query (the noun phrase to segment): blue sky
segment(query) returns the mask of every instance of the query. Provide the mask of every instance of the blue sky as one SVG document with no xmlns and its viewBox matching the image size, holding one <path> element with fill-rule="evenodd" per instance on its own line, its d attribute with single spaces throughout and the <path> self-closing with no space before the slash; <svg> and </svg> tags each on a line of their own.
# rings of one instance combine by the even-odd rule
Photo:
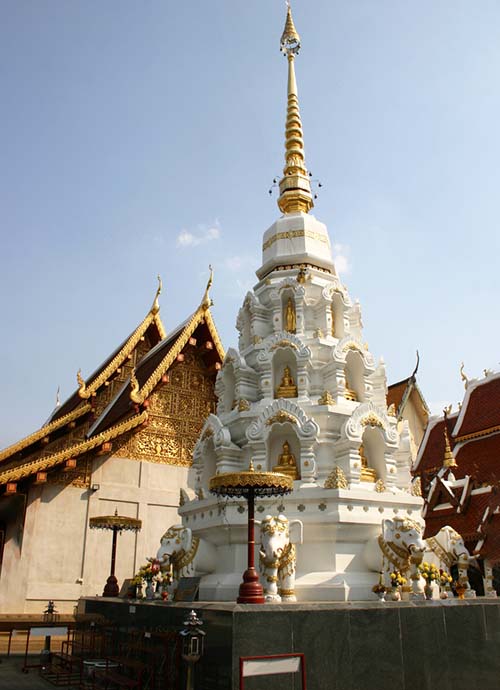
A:
<svg viewBox="0 0 500 690">
<path fill-rule="evenodd" d="M 120 0 L 18 0 L 3 5 L 0 32 L 0 152 L 0 189 L 2 268 L 0 275 L 2 406 L 0 447 L 41 426 L 52 409 L 58 384 L 64 398 L 74 390 L 78 367 L 87 376 L 143 318 L 153 300 L 158 272 L 163 277 L 162 318 L 169 329 L 197 307 L 206 282 L 208 262 L 215 266 L 213 314 L 226 347 L 236 344 L 235 317 L 246 290 L 256 282 L 262 234 L 280 213 L 266 190 L 282 169 L 287 63 L 278 50 L 286 10 L 283 0 L 222 0 L 189 2 Z M 417 346 L 422 354 L 418 382 L 433 407 L 462 399 L 463 387 L 457 370 L 463 358 L 469 376 L 479 376 L 485 367 L 498 369 L 499 238 L 500 4 L 497 0 L 420 0 L 294 0 L 294 18 L 303 41 L 297 72 L 308 167 L 324 184 L 313 214 L 327 224 L 351 296 L 361 300 L 366 338 L 375 357 L 384 356 L 392 383 L 411 374 Z"/>
</svg>

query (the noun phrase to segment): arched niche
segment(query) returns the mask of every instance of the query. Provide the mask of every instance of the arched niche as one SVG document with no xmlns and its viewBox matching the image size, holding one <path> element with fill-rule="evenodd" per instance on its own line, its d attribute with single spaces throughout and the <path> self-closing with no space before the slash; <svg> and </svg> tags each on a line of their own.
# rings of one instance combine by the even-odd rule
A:
<svg viewBox="0 0 500 690">
<path fill-rule="evenodd" d="M 275 398 L 282 397 L 297 397 L 297 363 L 294 351 L 290 348 L 278 348 L 275 352 L 272 359 L 272 375 L 273 395 Z M 289 369 L 291 378 L 295 387 L 295 396 L 291 386 L 290 392 L 278 391 L 283 382 L 286 366 Z"/>
<path fill-rule="evenodd" d="M 290 454 L 294 456 L 297 473 L 297 479 L 300 479 L 301 473 L 300 471 L 301 467 L 300 457 L 301 453 L 299 440 L 296 433 L 296 428 L 291 423 L 287 422 L 283 424 L 274 424 L 271 429 L 266 442 L 267 465 L 268 471 L 272 471 L 275 466 L 280 462 L 279 458 L 283 453 L 283 444 L 288 441 L 290 448 Z"/>
<path fill-rule="evenodd" d="M 386 478 L 386 468 L 385 455 L 386 445 L 382 431 L 379 427 L 367 426 L 364 431 L 362 437 L 362 443 L 363 453 L 366 460 L 368 470 L 372 470 L 375 474 L 374 481 L 381 479 L 385 482 Z M 372 473 L 364 473 L 369 482 L 368 475 Z M 362 466 L 361 477 L 363 481 L 363 468 Z M 363 466 L 363 457 L 361 460 Z"/>
<path fill-rule="evenodd" d="M 295 334 L 297 330 L 297 311 L 294 291 L 291 289 L 284 289 L 281 294 L 282 323 L 282 327 L 284 331 Z"/>
<path fill-rule="evenodd" d="M 330 307 L 330 334 L 334 337 L 339 339 L 339 340 L 343 338 L 345 334 L 344 309 L 344 302 L 342 296 L 336 291 L 332 296 L 332 301 Z"/>
<path fill-rule="evenodd" d="M 208 490 L 210 479 L 217 473 L 217 455 L 215 450 L 213 436 L 205 441 L 202 448 L 201 457 L 198 462 L 197 471 L 197 482 L 196 489 L 203 488 L 206 494 Z"/>
<path fill-rule="evenodd" d="M 235 398 L 235 388 L 236 382 L 233 364 L 229 361 L 224 367 L 222 374 L 223 385 L 222 402 L 223 411 L 227 413 L 233 409 Z"/>
<path fill-rule="evenodd" d="M 361 354 L 355 350 L 351 350 L 347 353 L 345 369 L 346 387 L 346 397 L 349 397 L 360 402 L 365 402 L 364 374 L 365 368 Z"/>
</svg>

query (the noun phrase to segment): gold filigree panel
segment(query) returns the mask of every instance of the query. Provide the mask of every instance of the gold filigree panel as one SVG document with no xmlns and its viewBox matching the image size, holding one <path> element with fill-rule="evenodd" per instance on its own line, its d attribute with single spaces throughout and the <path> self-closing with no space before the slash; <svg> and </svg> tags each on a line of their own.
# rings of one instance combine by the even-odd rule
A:
<svg viewBox="0 0 500 690">
<path fill-rule="evenodd" d="M 209 377 L 202 361 L 195 351 L 189 350 L 185 354 L 184 361 L 174 363 L 168 372 L 169 379 L 168 383 L 161 383 L 149 398 L 148 414 L 149 418 L 147 427 L 132 433 L 130 439 L 115 452 L 115 456 L 166 464 L 190 466 L 195 445 L 207 416 L 214 411 L 216 401 L 213 378 Z"/>
</svg>

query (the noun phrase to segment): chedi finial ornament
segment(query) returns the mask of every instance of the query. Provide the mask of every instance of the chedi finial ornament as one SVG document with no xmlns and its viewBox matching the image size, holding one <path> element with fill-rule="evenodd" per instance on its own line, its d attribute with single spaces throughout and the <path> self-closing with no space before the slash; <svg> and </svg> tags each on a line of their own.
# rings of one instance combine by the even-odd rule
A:
<svg viewBox="0 0 500 690">
<path fill-rule="evenodd" d="M 288 4 L 287 15 L 284 30 L 281 37 L 280 48 L 288 60 L 288 96 L 285 138 L 285 164 L 282 177 L 279 183 L 280 195 L 278 199 L 278 206 L 284 214 L 300 212 L 307 213 L 314 206 L 308 172 L 306 168 L 302 127 L 299 106 L 294 64 L 295 57 L 299 52 L 301 46 L 300 37 L 294 25 L 290 4 Z"/>
</svg>

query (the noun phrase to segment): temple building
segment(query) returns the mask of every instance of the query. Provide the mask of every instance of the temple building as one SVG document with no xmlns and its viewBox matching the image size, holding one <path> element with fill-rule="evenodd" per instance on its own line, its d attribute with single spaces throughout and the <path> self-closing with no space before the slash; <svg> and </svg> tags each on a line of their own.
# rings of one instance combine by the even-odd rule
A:
<svg viewBox="0 0 500 690">
<path fill-rule="evenodd" d="M 166 335 L 160 316 L 158 300 L 161 282 L 152 306 L 141 323 L 92 375 L 85 379 L 78 373 L 78 388 L 63 404 L 58 406 L 40 429 L 0 452 L 0 612 L 41 612 L 49 599 L 55 600 L 59 612 L 71 611 L 79 596 L 101 594 L 110 569 L 111 536 L 89 529 L 89 518 L 114 513 L 142 520 L 142 529 L 138 534 L 124 533 L 118 540 L 116 573 L 119 581 L 131 576 L 156 549 L 165 524 L 176 520 L 180 489 L 187 485 L 194 445 L 207 415 L 215 410 L 215 381 L 224 353 L 210 310 L 209 283 L 199 307 L 179 326 Z"/>
<path fill-rule="evenodd" d="M 337 275 L 327 227 L 310 213 L 315 202 L 306 165 L 295 68 L 300 41 L 289 6 L 280 46 L 288 63 L 288 80 L 284 172 L 279 184 L 278 206 L 282 215 L 265 231 L 262 244 L 262 264 L 257 270 L 258 283 L 246 296 L 237 318 L 238 349 L 229 348 L 216 381 L 217 411 L 208 417 L 194 451 L 195 497 L 178 509 L 184 526 L 217 549 L 215 572 L 202 577 L 200 597 L 204 599 L 234 600 L 246 554 L 246 510 L 244 501 L 223 504 L 208 493 L 210 478 L 216 474 L 253 469 L 287 474 L 295 481 L 292 493 L 280 499 L 262 499 L 257 507 L 257 515 L 285 513 L 287 518 L 303 522 L 303 543 L 297 545 L 297 599 L 302 600 L 370 599 L 375 575 L 363 556 L 367 543 L 377 539 L 383 518 L 419 519 L 422 502 L 412 486 L 410 470 L 429 413 L 416 385 L 415 374 L 388 392 L 384 362 L 376 362 L 363 338 L 360 304 L 354 303 Z"/>
<path fill-rule="evenodd" d="M 412 472 L 420 483 L 424 500 L 425 537 L 433 537 L 444 525 L 449 525 L 461 534 L 471 554 L 477 554 L 487 582 L 491 578 L 492 567 L 500 565 L 500 498 L 498 494 L 500 475 L 498 456 L 500 449 L 500 374 L 486 371 L 484 379 L 468 381 L 463 374 L 466 386 L 465 396 L 459 411 L 451 415 L 451 410 L 445 410 L 444 417 L 431 417 Z"/>
</svg>

